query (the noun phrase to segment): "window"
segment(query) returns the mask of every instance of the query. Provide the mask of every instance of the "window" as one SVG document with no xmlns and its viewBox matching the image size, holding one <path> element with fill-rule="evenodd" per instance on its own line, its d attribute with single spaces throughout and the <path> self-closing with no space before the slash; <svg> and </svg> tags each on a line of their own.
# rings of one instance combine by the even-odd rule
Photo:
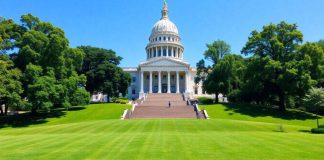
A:
<svg viewBox="0 0 324 160">
<path fill-rule="evenodd" d="M 132 82 L 135 83 L 136 81 L 136 77 L 132 77 Z"/>
<path fill-rule="evenodd" d="M 174 80 L 175 78 L 175 76 L 173 75 L 171 75 L 171 79 Z"/>
<path fill-rule="evenodd" d="M 157 38 L 155 38 L 155 41 L 157 41 Z"/>
<path fill-rule="evenodd" d="M 184 78 L 184 76 L 182 75 L 180 75 L 180 79 L 183 80 Z"/>
<path fill-rule="evenodd" d="M 163 38 L 159 37 L 159 41 L 161 41 L 161 39 Z"/>
<path fill-rule="evenodd" d="M 147 74 L 146 79 L 149 79 L 151 77 L 148 75 Z"/>
<path fill-rule="evenodd" d="M 133 96 L 134 95 L 136 94 L 136 90 L 134 88 L 132 91 Z"/>
<path fill-rule="evenodd" d="M 163 49 L 163 56 L 167 56 L 167 50 L 165 49 Z"/>
<path fill-rule="evenodd" d="M 163 75 L 163 76 L 164 81 L 167 77 L 166 75 Z"/>
<path fill-rule="evenodd" d="M 158 79 L 158 75 L 155 75 L 154 78 L 157 79 Z"/>
<path fill-rule="evenodd" d="M 166 41 L 166 37 L 163 37 L 163 40 Z"/>
<path fill-rule="evenodd" d="M 168 41 L 170 41 L 170 37 L 168 37 Z"/>
<path fill-rule="evenodd" d="M 169 48 L 168 53 L 169 55 L 167 56 L 171 56 L 172 52 L 171 48 L 170 50 Z"/>
</svg>

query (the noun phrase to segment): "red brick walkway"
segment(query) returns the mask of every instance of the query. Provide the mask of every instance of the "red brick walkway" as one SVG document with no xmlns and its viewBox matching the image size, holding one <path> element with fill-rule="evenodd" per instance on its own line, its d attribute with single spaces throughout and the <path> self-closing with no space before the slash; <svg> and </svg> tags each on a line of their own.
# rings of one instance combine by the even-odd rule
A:
<svg viewBox="0 0 324 160">
<path fill-rule="evenodd" d="M 136 119 L 141 118 L 196 118 L 196 114 L 191 106 L 187 106 L 186 101 L 183 101 L 182 96 L 181 94 L 149 94 L 147 97 L 146 101 L 142 104 L 138 105 L 134 111 L 131 117 L 132 118 Z M 171 103 L 171 107 L 168 106 L 169 100 Z"/>
</svg>

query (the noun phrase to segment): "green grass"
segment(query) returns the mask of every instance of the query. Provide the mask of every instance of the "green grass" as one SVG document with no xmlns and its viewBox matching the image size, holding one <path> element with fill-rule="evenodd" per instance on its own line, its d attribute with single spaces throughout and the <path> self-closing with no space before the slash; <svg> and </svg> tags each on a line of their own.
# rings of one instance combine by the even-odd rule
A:
<svg viewBox="0 0 324 160">
<path fill-rule="evenodd" d="M 316 115 L 308 113 L 297 110 L 289 110 L 283 113 L 275 109 L 249 105 L 239 104 L 214 104 L 212 105 L 199 105 L 199 109 L 206 109 L 209 116 L 213 119 L 223 119 L 240 120 L 249 121 L 262 122 L 266 122 L 285 125 L 295 125 L 313 127 L 311 128 L 317 127 L 316 122 Z M 319 120 L 324 123 L 324 119 L 322 118 Z"/>
<path fill-rule="evenodd" d="M 259 119 L 264 117 L 253 117 L 245 114 L 237 115 L 233 119 L 232 115 L 228 115 L 226 111 L 213 113 L 212 110 L 219 106 L 206 106 L 213 119 L 207 120 L 173 119 L 135 120 L 119 120 L 121 114 L 124 108 L 128 108 L 131 106 L 110 104 L 92 105 L 62 114 L 56 117 L 47 118 L 41 123 L 33 123 L 23 126 L 13 126 L 7 121 L 7 126 L 0 129 L 0 159 L 11 159 L 15 160 L 28 159 L 106 159 L 195 159 L 298 159 L 322 159 L 324 156 L 324 135 L 315 135 L 307 132 L 312 126 L 302 121 L 296 121 L 286 125 L 290 120 L 269 117 L 267 121 L 264 122 Z M 278 132 L 278 121 L 282 122 L 285 132 Z M 223 115 L 217 118 L 218 113 Z M 304 121 L 315 121 L 313 119 Z"/>
</svg>

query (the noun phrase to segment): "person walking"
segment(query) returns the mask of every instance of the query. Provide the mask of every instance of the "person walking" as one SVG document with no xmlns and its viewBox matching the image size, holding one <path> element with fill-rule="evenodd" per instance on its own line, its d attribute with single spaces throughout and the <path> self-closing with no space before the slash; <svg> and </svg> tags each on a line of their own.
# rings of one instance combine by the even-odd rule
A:
<svg viewBox="0 0 324 160">
<path fill-rule="evenodd" d="M 169 100 L 169 109 L 171 106 L 171 102 Z"/>
</svg>

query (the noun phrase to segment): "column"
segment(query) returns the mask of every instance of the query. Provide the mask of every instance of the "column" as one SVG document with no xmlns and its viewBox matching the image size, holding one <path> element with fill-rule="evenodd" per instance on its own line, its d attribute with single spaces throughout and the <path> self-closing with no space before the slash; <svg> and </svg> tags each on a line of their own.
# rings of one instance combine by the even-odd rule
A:
<svg viewBox="0 0 324 160">
<path fill-rule="evenodd" d="M 168 80 L 167 93 L 171 93 L 170 86 L 170 71 L 168 71 Z"/>
<path fill-rule="evenodd" d="M 172 47 L 172 56 L 175 57 L 175 54 L 174 47 Z"/>
<path fill-rule="evenodd" d="M 169 50 L 167 45 L 166 52 L 167 56 L 166 54 L 167 58 L 169 55 Z"/>
<path fill-rule="evenodd" d="M 189 71 L 186 71 L 186 77 L 185 75 L 186 79 L 186 89 L 185 90 L 187 94 L 189 92 L 188 88 L 189 90 Z"/>
<path fill-rule="evenodd" d="M 163 55 L 163 47 L 161 45 L 160 49 L 161 53 L 161 58 Z"/>
<path fill-rule="evenodd" d="M 154 57 L 157 57 L 158 52 L 157 54 L 158 50 L 157 52 L 157 47 L 155 47 L 155 50 Z"/>
<path fill-rule="evenodd" d="M 152 86 L 153 88 L 152 83 L 153 85 L 152 80 L 153 82 L 152 77 L 152 71 L 150 71 L 150 80 L 149 93 L 153 93 L 152 88 Z"/>
<path fill-rule="evenodd" d="M 139 92 L 144 93 L 144 73 L 145 72 L 141 71 L 141 91 Z"/>
<path fill-rule="evenodd" d="M 180 93 L 179 88 L 180 88 L 179 83 L 179 71 L 177 71 L 176 74 L 176 82 L 177 80 L 176 84 L 177 82 L 176 88 L 177 86 L 176 90 L 176 93 Z"/>
<path fill-rule="evenodd" d="M 158 74 L 158 93 L 161 93 L 161 71 L 159 71 Z"/>
</svg>

